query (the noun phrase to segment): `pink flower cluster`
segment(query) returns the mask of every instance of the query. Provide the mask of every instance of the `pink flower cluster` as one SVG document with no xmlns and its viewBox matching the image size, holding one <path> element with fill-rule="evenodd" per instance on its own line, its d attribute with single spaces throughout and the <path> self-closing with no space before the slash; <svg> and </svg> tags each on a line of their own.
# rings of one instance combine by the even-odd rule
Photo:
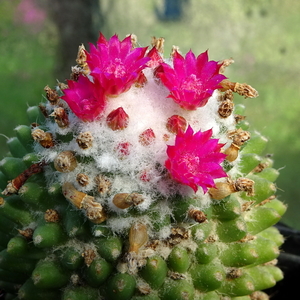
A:
<svg viewBox="0 0 300 300">
<path fill-rule="evenodd" d="M 65 89 L 63 98 L 77 117 L 85 121 L 92 121 L 100 117 L 105 108 L 107 96 L 116 96 L 129 90 L 132 85 L 141 86 L 147 81 L 143 71 L 146 67 L 153 69 L 156 77 L 169 89 L 170 93 L 168 97 L 173 99 L 182 108 L 188 110 L 194 110 L 205 105 L 215 90 L 221 87 L 219 83 L 227 77 L 219 73 L 221 65 L 214 61 L 208 61 L 207 51 L 196 57 L 190 50 L 184 58 L 176 51 L 173 58 L 173 67 L 165 63 L 156 49 L 152 48 L 147 54 L 147 48 L 133 48 L 130 35 L 121 42 L 115 34 L 108 42 L 101 33 L 96 45 L 90 46 L 90 53 L 86 52 L 87 62 L 90 72 L 88 76 L 80 75 L 77 81 L 68 80 L 69 87 Z M 214 179 L 227 176 L 220 164 L 222 163 L 226 155 L 221 153 L 222 144 L 218 144 L 218 139 L 212 139 L 212 130 L 194 132 L 183 117 L 175 115 L 168 119 L 166 125 L 168 130 L 176 136 L 174 146 L 168 146 L 167 151 L 168 158 L 164 164 L 173 179 L 185 185 L 189 186 L 196 192 L 199 186 L 206 192 L 211 187 L 215 187 Z M 119 107 L 107 116 L 106 123 L 113 130 L 121 130 L 127 127 L 129 118 L 123 108 Z M 155 138 L 154 131 L 150 127 L 139 136 L 140 142 L 144 145 L 150 145 Z M 120 148 L 120 153 L 127 152 L 129 143 Z"/>
<path fill-rule="evenodd" d="M 65 95 L 62 97 L 68 104 L 76 116 L 85 121 L 93 121 L 104 111 L 106 100 L 106 96 L 116 96 L 128 90 L 135 82 L 146 65 L 150 58 L 145 55 L 147 47 L 133 49 L 130 35 L 121 42 L 115 34 L 108 42 L 101 33 L 96 46 L 91 45 L 90 53 L 86 52 L 88 65 L 90 70 L 89 78 L 81 74 L 78 81 L 68 80 L 69 88 L 64 90 Z"/>
</svg>

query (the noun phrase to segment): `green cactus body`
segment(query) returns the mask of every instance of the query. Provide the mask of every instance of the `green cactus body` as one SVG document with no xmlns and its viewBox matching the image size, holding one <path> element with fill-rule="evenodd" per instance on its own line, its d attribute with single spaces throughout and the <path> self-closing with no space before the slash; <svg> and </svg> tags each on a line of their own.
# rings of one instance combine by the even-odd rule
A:
<svg viewBox="0 0 300 300">
<path fill-rule="evenodd" d="M 0 162 L 0 186 L 2 190 L 0 205 L 0 288 L 7 291 L 7 299 L 118 300 L 208 300 L 221 299 L 250 300 L 257 296 L 268 298 L 261 290 L 271 287 L 282 278 L 282 272 L 275 266 L 283 238 L 273 225 L 279 221 L 286 209 L 285 205 L 275 197 L 276 187 L 274 183 L 278 175 L 269 157 L 262 157 L 268 139 L 255 132 L 248 131 L 250 127 L 243 117 L 245 106 L 233 104 L 233 91 L 250 98 L 258 95 L 250 86 L 230 82 L 222 74 L 226 62 L 208 62 L 207 51 L 196 58 L 190 51 L 184 58 L 175 49 L 171 59 L 164 59 L 159 51 L 159 39 L 152 50 L 132 47 L 130 37 L 120 42 L 115 35 L 108 41 L 101 35 L 96 48 L 87 53 L 80 47 L 76 65 L 68 87 L 61 84 L 54 90 L 46 87 L 48 102 L 39 107 L 30 107 L 27 113 L 32 126 L 23 125 L 16 128 L 16 136 L 7 142 L 11 155 Z M 102 66 L 98 55 L 109 61 L 111 55 L 116 55 L 110 65 Z"/>
</svg>

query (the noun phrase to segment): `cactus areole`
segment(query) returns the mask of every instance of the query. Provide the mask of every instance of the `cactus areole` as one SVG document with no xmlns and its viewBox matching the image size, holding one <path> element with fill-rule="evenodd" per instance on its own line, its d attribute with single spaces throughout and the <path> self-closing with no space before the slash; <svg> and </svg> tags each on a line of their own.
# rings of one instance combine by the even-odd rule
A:
<svg viewBox="0 0 300 300">
<path fill-rule="evenodd" d="M 16 127 L 16 136 L 7 141 L 11 153 L 0 162 L 0 180 L 2 192 L 0 204 L 0 288 L 6 291 L 8 299 L 43 300 L 160 300 L 269 299 L 263 290 L 275 285 L 283 276 L 276 264 L 283 238 L 273 225 L 279 221 L 287 207 L 275 197 L 277 172 L 272 166 L 272 160 L 263 154 L 267 139 L 255 131 L 251 131 L 245 118 L 243 105 L 234 105 L 234 93 L 253 99 L 259 94 L 251 86 L 230 81 L 223 73 L 232 60 L 215 61 L 209 60 L 207 51 L 197 56 L 191 50 L 183 56 L 175 46 L 169 58 L 163 58 L 163 39 L 152 38 L 152 47 L 136 47 L 136 36 L 131 35 L 122 40 L 116 35 L 107 40 L 101 33 L 98 42 L 87 51 L 81 46 L 70 79 L 54 88 L 45 87 L 45 103 L 28 109 L 30 124 Z"/>
</svg>

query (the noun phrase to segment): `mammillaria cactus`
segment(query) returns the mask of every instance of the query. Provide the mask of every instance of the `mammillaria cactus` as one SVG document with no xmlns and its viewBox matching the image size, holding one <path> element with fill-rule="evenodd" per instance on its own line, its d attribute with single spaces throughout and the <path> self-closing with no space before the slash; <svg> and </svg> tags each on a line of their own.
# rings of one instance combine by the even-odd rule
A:
<svg viewBox="0 0 300 300">
<path fill-rule="evenodd" d="M 269 299 L 263 290 L 272 286 L 283 277 L 275 262 L 284 239 L 273 225 L 279 221 L 287 207 L 275 197 L 275 181 L 279 172 L 272 167 L 272 159 L 262 154 L 268 140 L 255 131 L 251 132 L 244 116 L 244 105 L 234 105 L 233 98 L 234 93 L 251 98 L 259 95 L 250 85 L 231 82 L 222 74 L 232 60 L 209 61 L 207 51 L 197 56 L 190 50 L 184 57 L 175 46 L 169 58 L 162 58 L 163 39 L 152 38 L 152 48 L 137 47 L 134 34 L 121 41 L 116 35 L 107 40 L 101 33 L 97 45 L 91 45 L 89 53 L 80 45 L 76 65 L 72 70 L 71 79 L 55 88 L 45 87 L 47 102 L 27 109 L 31 126 L 21 125 L 16 128 L 16 136 L 7 141 L 10 152 L 0 163 L 0 174 L 2 193 L 0 208 L 1 251 L 0 256 L 0 288 L 7 292 L 6 299 L 121 300 L 160 300 Z"/>
</svg>

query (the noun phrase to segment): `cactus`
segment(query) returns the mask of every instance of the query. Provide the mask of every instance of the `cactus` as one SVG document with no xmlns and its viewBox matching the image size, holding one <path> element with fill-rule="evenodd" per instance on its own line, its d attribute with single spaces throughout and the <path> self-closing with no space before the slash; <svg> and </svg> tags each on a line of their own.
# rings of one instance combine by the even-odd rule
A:
<svg viewBox="0 0 300 300">
<path fill-rule="evenodd" d="M 234 92 L 251 99 L 258 93 L 250 85 L 231 82 L 223 73 L 232 60 L 209 61 L 207 51 L 196 57 L 191 50 L 184 57 L 175 46 L 169 59 L 162 56 L 163 39 L 153 38 L 151 49 L 136 46 L 136 38 L 132 35 L 120 41 L 116 35 L 107 40 L 101 33 L 96 46 L 92 45 L 89 53 L 80 45 L 76 65 L 72 70 L 71 79 L 53 88 L 45 87 L 47 101 L 38 106 L 29 108 L 27 112 L 31 124 L 18 126 L 15 137 L 8 140 L 9 155 L 0 162 L 0 180 L 2 192 L 0 207 L 0 288 L 7 292 L 7 299 L 118 300 L 159 300 L 268 299 L 263 290 L 273 286 L 284 276 L 276 264 L 283 238 L 273 225 L 279 221 L 287 207 L 275 197 L 277 172 L 272 166 L 272 158 L 262 155 L 268 140 L 256 131 L 251 131 L 245 118 L 243 105 L 233 105 Z"/>
</svg>

